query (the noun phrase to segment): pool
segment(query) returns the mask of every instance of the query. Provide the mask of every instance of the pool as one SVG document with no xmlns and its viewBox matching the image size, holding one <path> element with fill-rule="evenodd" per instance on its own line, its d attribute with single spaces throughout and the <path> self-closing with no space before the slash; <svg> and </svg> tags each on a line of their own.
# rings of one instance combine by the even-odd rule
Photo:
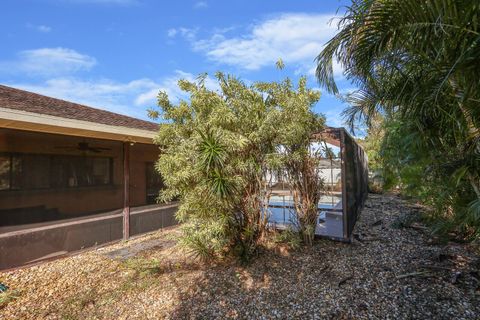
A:
<svg viewBox="0 0 480 320">
<path fill-rule="evenodd" d="M 268 204 L 269 214 L 268 222 L 275 225 L 293 226 L 294 222 L 296 221 L 295 212 L 293 201 L 293 196 L 289 195 L 272 195 Z M 317 207 L 319 211 L 318 220 L 318 224 L 324 224 L 327 220 L 327 211 L 341 211 L 341 197 L 336 195 L 326 195 L 321 197 Z"/>
</svg>

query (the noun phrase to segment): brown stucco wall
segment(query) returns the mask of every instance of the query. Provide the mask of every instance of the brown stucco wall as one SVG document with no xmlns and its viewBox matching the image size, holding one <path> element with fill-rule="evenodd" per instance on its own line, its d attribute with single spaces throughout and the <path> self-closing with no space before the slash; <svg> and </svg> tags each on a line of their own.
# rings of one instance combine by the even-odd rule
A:
<svg viewBox="0 0 480 320">
<path fill-rule="evenodd" d="M 69 136 L 48 134 L 7 129 L 0 129 L 0 152 L 8 152 L 42 154 L 82 155 L 81 151 L 67 151 L 57 147 L 62 146 L 75 146 L 80 142 L 88 142 L 90 146 L 110 148 L 110 150 L 104 150 L 99 155 L 113 157 L 113 184 L 108 186 L 55 189 L 6 191 L 0 191 L 0 210 L 25 207 L 42 206 L 49 208 L 56 208 L 63 215 L 76 215 L 117 209 L 123 207 L 123 149 L 122 142 Z M 154 145 L 140 144 L 135 144 L 131 147 L 130 174 L 130 206 L 138 206 L 146 203 L 145 167 L 146 163 L 158 160 L 158 147 Z"/>
</svg>

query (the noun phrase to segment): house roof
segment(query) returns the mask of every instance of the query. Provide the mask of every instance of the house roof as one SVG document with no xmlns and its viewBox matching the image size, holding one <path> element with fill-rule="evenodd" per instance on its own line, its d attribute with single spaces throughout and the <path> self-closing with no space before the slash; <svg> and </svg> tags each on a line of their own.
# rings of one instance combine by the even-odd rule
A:
<svg viewBox="0 0 480 320">
<path fill-rule="evenodd" d="M 111 112 L 63 100 L 50 97 L 6 86 L 0 84 L 0 108 L 12 109 L 35 114 L 45 115 L 62 118 L 89 122 L 111 126 L 152 131 L 158 131 L 158 124 Z"/>
</svg>

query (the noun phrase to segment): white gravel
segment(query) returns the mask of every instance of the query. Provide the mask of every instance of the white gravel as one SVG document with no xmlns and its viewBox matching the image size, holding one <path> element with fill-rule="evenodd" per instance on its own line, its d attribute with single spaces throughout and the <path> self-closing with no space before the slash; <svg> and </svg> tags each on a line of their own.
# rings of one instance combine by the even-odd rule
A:
<svg viewBox="0 0 480 320">
<path fill-rule="evenodd" d="M 9 285 L 15 294 L 0 310 L 0 319 L 292 319 L 480 319 L 480 261 L 477 248 L 471 245 L 449 244 L 445 245 L 435 244 L 421 225 L 416 224 L 411 228 L 395 228 L 391 225 L 399 216 L 416 214 L 418 207 L 407 204 L 395 195 L 370 195 L 354 233 L 356 238 L 351 245 L 324 240 L 317 241 L 314 247 L 293 251 L 283 246 L 266 245 L 260 254 L 250 265 L 243 267 L 228 261 L 215 265 L 203 265 L 194 261 L 171 245 L 173 235 L 178 232 L 175 228 L 154 233 L 134 240 L 25 269 L 0 274 L 0 281 Z M 133 252 L 127 248 L 135 248 L 136 256 L 116 257 L 116 253 Z"/>
</svg>

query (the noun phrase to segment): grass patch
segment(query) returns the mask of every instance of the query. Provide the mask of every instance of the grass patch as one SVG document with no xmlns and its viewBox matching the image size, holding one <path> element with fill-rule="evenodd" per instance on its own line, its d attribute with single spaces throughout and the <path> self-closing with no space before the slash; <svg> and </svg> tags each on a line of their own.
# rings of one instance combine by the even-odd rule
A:
<svg viewBox="0 0 480 320">
<path fill-rule="evenodd" d="M 137 276 L 144 277 L 158 275 L 163 273 L 163 269 L 159 260 L 155 259 L 151 259 L 140 257 L 137 257 L 126 260 L 123 265 L 128 269 L 134 270 Z"/>
<path fill-rule="evenodd" d="M 89 289 L 74 296 L 67 300 L 63 305 L 61 309 L 62 319 L 80 319 L 82 314 L 85 314 L 85 309 L 94 309 L 96 306 L 96 302 L 98 298 L 98 292 L 94 289 Z"/>
<path fill-rule="evenodd" d="M 20 292 L 17 290 L 7 290 L 7 291 L 0 293 L 0 309 L 4 308 L 7 304 L 18 298 L 20 296 Z"/>
<path fill-rule="evenodd" d="M 423 219 L 422 215 L 417 212 L 408 212 L 410 213 L 405 213 L 400 215 L 392 222 L 391 226 L 396 229 L 409 228 L 415 223 L 422 223 Z"/>
<path fill-rule="evenodd" d="M 288 228 L 282 231 L 276 231 L 275 235 L 273 237 L 273 242 L 276 243 L 282 243 L 288 245 L 290 248 L 295 250 L 300 248 L 302 244 L 302 240 L 300 234 L 292 229 L 293 228 L 288 227 Z"/>
</svg>

